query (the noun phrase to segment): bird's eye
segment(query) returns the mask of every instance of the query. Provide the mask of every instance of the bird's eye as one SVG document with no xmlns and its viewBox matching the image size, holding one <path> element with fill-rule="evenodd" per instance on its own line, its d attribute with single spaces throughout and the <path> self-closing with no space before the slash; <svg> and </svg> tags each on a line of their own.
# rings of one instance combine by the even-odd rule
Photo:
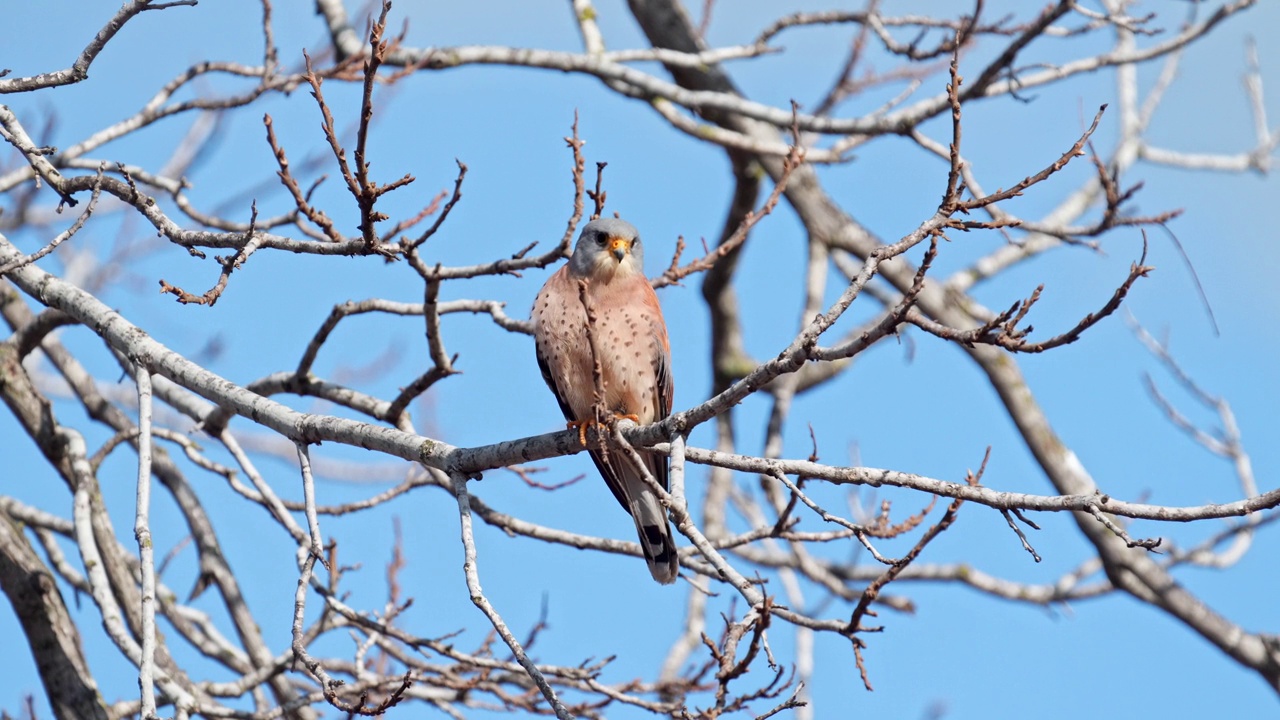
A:
<svg viewBox="0 0 1280 720">
<path fill-rule="evenodd" d="M 596 234 L 596 243 L 600 246 L 604 246 L 607 241 L 607 237 L 603 234 Z"/>
</svg>

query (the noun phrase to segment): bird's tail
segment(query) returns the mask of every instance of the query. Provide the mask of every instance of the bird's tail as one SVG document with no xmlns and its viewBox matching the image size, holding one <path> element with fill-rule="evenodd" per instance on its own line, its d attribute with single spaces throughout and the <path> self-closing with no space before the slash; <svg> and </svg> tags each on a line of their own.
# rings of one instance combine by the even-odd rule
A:
<svg viewBox="0 0 1280 720">
<path fill-rule="evenodd" d="M 642 487 L 631 486 L 630 512 L 635 522 L 639 539 L 650 573 L 656 581 L 664 585 L 673 583 L 677 577 L 679 567 L 677 550 L 665 510 L 658 498 L 640 479 L 636 480 Z"/>
</svg>

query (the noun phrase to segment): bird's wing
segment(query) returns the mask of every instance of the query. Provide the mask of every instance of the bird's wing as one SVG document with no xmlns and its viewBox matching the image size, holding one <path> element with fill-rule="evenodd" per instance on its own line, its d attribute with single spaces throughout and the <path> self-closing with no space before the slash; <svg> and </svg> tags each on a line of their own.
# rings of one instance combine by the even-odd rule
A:
<svg viewBox="0 0 1280 720">
<path fill-rule="evenodd" d="M 649 321 L 649 331 L 654 339 L 654 353 L 653 362 L 656 391 L 654 395 L 656 404 L 654 420 L 659 421 L 670 415 L 673 402 L 674 386 L 671 366 L 670 343 L 664 319 L 656 294 L 647 281 L 641 281 L 640 300 Z M 651 455 L 650 470 L 664 489 L 669 489 L 669 463 L 666 457 L 655 453 Z"/>
<path fill-rule="evenodd" d="M 663 584 L 674 583 L 679 571 L 678 553 L 667 517 L 667 511 L 655 493 L 647 486 L 638 470 L 625 458 L 619 458 L 621 478 L 631 492 L 631 504 L 628 509 L 634 519 L 648 567 L 654 579 Z M 642 277 L 637 279 L 638 289 L 633 301 L 638 302 L 648 322 L 648 345 L 652 350 L 651 364 L 655 386 L 653 394 L 654 412 L 647 420 L 660 421 L 670 414 L 673 401 L 673 382 L 669 338 L 657 296 L 650 285 Z M 669 490 L 669 460 L 667 456 L 651 451 L 640 451 L 640 456 L 649 472 L 663 489 Z"/>
<path fill-rule="evenodd" d="M 536 358 L 544 381 L 555 397 L 566 419 L 572 421 L 579 419 L 574 414 L 570 400 L 566 393 L 571 388 L 562 388 L 556 383 L 557 370 L 560 375 L 573 372 L 572 344 L 564 334 L 563 329 L 572 317 L 570 310 L 578 299 L 569 297 L 570 280 L 567 266 L 563 266 L 551 276 L 536 297 L 532 313 Z M 554 353 L 558 367 L 552 368 L 547 352 Z"/>
<path fill-rule="evenodd" d="M 573 414 L 573 411 L 560 391 L 556 383 L 547 360 L 542 351 L 541 343 L 535 342 L 535 351 L 538 365 L 544 380 L 550 390 L 556 399 L 566 419 L 570 421 L 576 420 Z"/>
</svg>

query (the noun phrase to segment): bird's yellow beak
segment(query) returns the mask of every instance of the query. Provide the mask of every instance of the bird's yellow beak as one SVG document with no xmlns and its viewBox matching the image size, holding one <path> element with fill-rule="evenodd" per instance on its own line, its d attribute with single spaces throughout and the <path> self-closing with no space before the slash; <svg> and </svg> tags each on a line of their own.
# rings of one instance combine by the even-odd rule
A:
<svg viewBox="0 0 1280 720">
<path fill-rule="evenodd" d="M 624 260 L 630 249 L 630 241 L 624 238 L 618 237 L 610 238 L 609 245 L 609 249 L 619 263 Z"/>
</svg>

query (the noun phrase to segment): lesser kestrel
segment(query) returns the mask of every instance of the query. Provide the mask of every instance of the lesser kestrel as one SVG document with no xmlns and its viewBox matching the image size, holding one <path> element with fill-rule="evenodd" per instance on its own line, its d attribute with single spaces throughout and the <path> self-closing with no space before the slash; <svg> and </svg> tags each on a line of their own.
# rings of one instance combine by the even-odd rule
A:
<svg viewBox="0 0 1280 720">
<path fill-rule="evenodd" d="M 643 271 L 643 248 L 637 230 L 621 219 L 601 218 L 586 224 L 568 263 L 551 276 L 535 300 L 532 315 L 538 364 L 571 427 L 582 430 L 595 420 L 596 385 L 592 369 L 598 359 L 602 377 L 604 412 L 645 424 L 661 420 L 670 414 L 673 390 L 668 336 L 658 300 Z M 651 575 L 661 584 L 673 583 L 678 573 L 677 551 L 663 505 L 632 460 L 621 451 L 593 450 L 589 453 L 612 493 L 633 518 Z M 668 487 L 668 459 L 659 453 L 638 452 L 649 473 L 664 488 Z M 590 328 L 584 299 L 593 317 Z M 595 352 L 588 337 L 594 338 Z"/>
</svg>

